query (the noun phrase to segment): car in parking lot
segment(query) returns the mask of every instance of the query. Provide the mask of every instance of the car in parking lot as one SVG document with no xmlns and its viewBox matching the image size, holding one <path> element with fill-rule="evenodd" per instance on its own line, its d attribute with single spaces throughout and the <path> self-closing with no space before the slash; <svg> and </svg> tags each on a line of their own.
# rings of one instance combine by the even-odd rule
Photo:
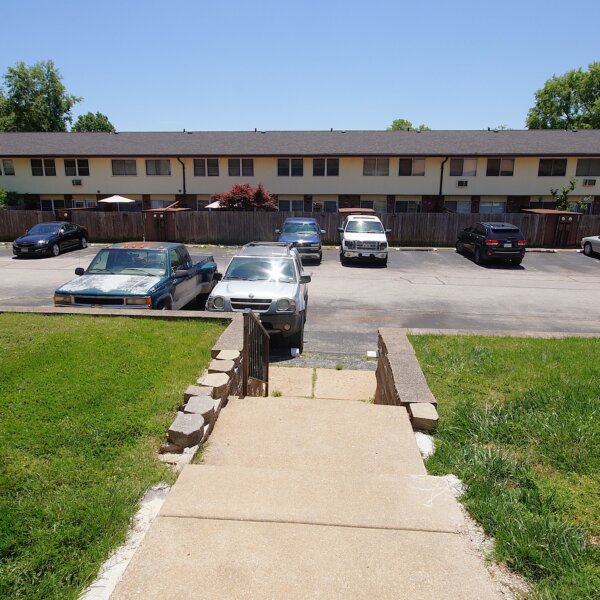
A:
<svg viewBox="0 0 600 600">
<path fill-rule="evenodd" d="M 207 309 L 212 312 L 242 312 L 249 310 L 255 312 L 270 335 L 281 335 L 291 347 L 299 348 L 302 353 L 304 340 L 304 325 L 306 320 L 308 301 L 308 284 L 312 278 L 305 273 L 298 252 L 288 244 L 273 242 L 253 242 L 243 246 L 236 256 L 232 258 L 221 280 L 212 291 L 207 302 Z"/>
<path fill-rule="evenodd" d="M 591 256 L 594 254 L 600 254 L 600 236 L 590 236 L 582 238 L 581 244 L 583 251 L 586 256 Z"/>
<path fill-rule="evenodd" d="M 215 283 L 216 264 L 212 255 L 198 256 L 194 262 L 183 244 L 162 242 L 129 242 L 114 244 L 100 250 L 86 269 L 78 268 L 74 271 L 78 277 L 64 284 L 55 291 L 53 299 L 55 306 L 66 306 L 169 310 L 182 308 L 195 299 L 202 307 Z"/>
<path fill-rule="evenodd" d="M 521 264 L 526 250 L 526 240 L 519 228 L 512 224 L 504 222 L 480 222 L 460 232 L 456 244 L 456 250 L 460 253 L 467 251 L 472 253 L 476 264 L 480 264 L 486 261 L 497 259 L 508 260 L 515 265 Z"/>
<path fill-rule="evenodd" d="M 276 229 L 275 232 L 278 236 L 278 241 L 290 244 L 296 248 L 301 258 L 314 260 L 320 263 L 322 259 L 322 243 L 321 236 L 325 234 L 325 230 L 321 229 L 316 219 L 312 218 L 287 218 L 281 229 Z"/>
<path fill-rule="evenodd" d="M 379 218 L 375 215 L 363 214 L 349 214 L 344 221 L 342 226 L 337 229 L 341 236 L 340 245 L 340 259 L 342 264 L 346 264 L 351 260 L 361 260 L 374 261 L 386 266 L 388 258 L 388 244 L 386 234 L 391 230 L 385 230 Z"/>
<path fill-rule="evenodd" d="M 16 239 L 13 243 L 13 254 L 18 257 L 36 255 L 58 256 L 63 251 L 72 248 L 86 248 L 88 244 L 88 231 L 86 227 L 67 222 L 47 222 L 37 224 L 27 230 L 25 234 Z"/>
</svg>

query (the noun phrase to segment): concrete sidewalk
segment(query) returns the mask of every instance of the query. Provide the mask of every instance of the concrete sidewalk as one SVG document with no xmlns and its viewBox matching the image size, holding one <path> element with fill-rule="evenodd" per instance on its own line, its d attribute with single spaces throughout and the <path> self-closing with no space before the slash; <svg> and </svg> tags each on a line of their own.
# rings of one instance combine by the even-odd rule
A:
<svg viewBox="0 0 600 600">
<path fill-rule="evenodd" d="M 186 466 L 111 598 L 115 600 L 148 599 L 270 599 L 411 598 L 488 599 L 501 598 L 479 557 L 475 556 L 463 534 L 464 520 L 445 480 L 427 475 L 404 408 L 330 399 L 276 397 L 233 399 L 221 414 L 200 465 Z"/>
</svg>

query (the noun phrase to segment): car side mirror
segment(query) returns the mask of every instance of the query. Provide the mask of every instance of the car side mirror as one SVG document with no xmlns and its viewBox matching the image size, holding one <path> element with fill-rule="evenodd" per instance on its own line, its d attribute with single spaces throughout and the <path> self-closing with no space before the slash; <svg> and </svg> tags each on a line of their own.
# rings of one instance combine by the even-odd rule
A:
<svg viewBox="0 0 600 600">
<path fill-rule="evenodd" d="M 338 227 L 337 230 L 339 233 L 343 233 L 343 229 L 342 227 Z"/>
<path fill-rule="evenodd" d="M 213 276 L 213 280 L 217 281 L 221 281 L 223 277 L 223 275 L 219 272 L 215 272 Z"/>
<path fill-rule="evenodd" d="M 301 275 L 300 278 L 300 283 L 303 284 L 310 283 L 311 281 L 311 275 Z"/>
<path fill-rule="evenodd" d="M 327 233 L 326 230 L 321 229 L 320 232 L 321 235 L 325 235 Z"/>
<path fill-rule="evenodd" d="M 280 234 L 281 232 L 281 230 L 280 229 L 276 229 L 274 230 L 275 234 Z"/>
<path fill-rule="evenodd" d="M 79 267 L 75 269 L 75 273 L 77 276 L 81 276 L 84 275 L 85 271 L 83 268 Z"/>
<path fill-rule="evenodd" d="M 189 273 L 189 271 L 185 269 L 176 269 L 173 276 L 176 278 L 183 278 L 188 277 Z"/>
<path fill-rule="evenodd" d="M 65 233 L 65 229 L 63 228 L 62 227 L 59 231 L 60 234 L 64 234 Z"/>
</svg>

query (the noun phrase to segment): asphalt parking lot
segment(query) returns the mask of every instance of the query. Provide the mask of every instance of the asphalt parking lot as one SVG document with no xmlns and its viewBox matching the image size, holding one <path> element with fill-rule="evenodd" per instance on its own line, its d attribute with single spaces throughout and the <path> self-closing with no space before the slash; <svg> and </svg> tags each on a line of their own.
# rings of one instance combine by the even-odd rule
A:
<svg viewBox="0 0 600 600">
<path fill-rule="evenodd" d="M 386 326 L 484 330 L 500 329 L 518 332 L 530 330 L 600 333 L 600 260 L 574 251 L 551 253 L 528 252 L 520 268 L 496 263 L 478 267 L 468 257 L 459 255 L 449 248 L 435 251 L 391 251 L 387 269 L 367 265 L 341 266 L 337 250 L 325 250 L 322 265 L 305 265 L 314 277 L 309 288 L 309 311 L 305 336 L 305 355 L 329 358 L 334 365 L 339 357 L 348 356 L 357 359 L 376 347 L 376 329 Z M 0 305 L 21 306 L 51 306 L 54 288 L 74 277 L 74 268 L 86 267 L 100 246 L 69 252 L 55 258 L 13 259 L 10 246 L 0 247 Z M 212 252 L 222 272 L 236 248 L 204 248 L 190 247 L 191 256 Z"/>
</svg>

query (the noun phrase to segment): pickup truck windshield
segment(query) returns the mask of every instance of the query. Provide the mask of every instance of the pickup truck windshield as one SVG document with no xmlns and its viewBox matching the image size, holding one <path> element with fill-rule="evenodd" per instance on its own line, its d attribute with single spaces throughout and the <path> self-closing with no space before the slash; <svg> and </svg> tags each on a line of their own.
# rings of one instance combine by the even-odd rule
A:
<svg viewBox="0 0 600 600">
<path fill-rule="evenodd" d="M 252 257 L 234 257 L 231 262 L 223 278 L 225 280 L 272 281 L 276 281 L 288 283 L 294 283 L 297 281 L 293 259 L 266 258 Z"/>
<path fill-rule="evenodd" d="M 362 220 L 349 221 L 345 231 L 351 233 L 384 233 L 383 225 L 378 221 Z"/>
<path fill-rule="evenodd" d="M 318 233 L 318 229 L 314 223 L 308 223 L 293 222 L 289 223 L 285 223 L 281 232 L 285 234 L 306 235 L 304 236 L 314 235 Z"/>
<path fill-rule="evenodd" d="M 162 252 L 142 249 L 103 249 L 96 256 L 88 268 L 87 272 L 91 274 L 116 274 L 161 276 L 166 274 L 166 254 Z"/>
</svg>

